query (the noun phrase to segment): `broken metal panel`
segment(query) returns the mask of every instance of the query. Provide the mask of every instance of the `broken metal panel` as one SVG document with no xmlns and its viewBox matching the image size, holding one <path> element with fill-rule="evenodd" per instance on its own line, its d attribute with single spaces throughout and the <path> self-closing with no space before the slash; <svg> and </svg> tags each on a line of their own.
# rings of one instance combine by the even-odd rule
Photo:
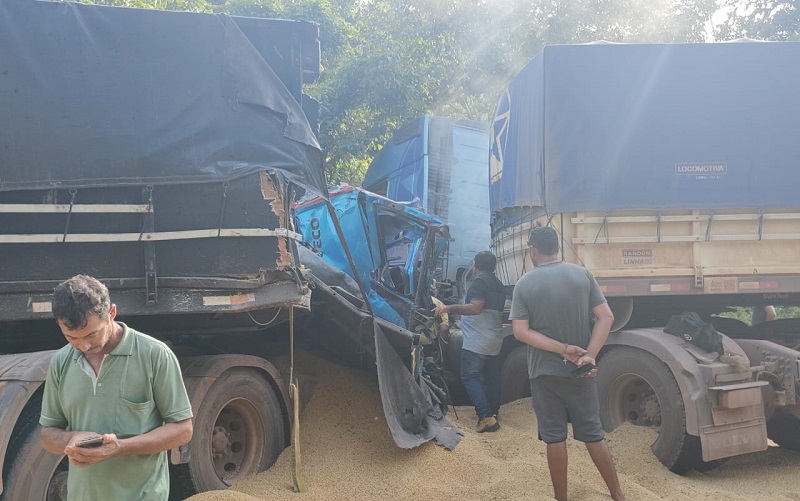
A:
<svg viewBox="0 0 800 501">
<path fill-rule="evenodd" d="M 269 203 L 270 208 L 275 215 L 281 228 L 288 228 L 286 200 L 284 196 L 285 188 L 277 175 L 273 177 L 266 170 L 260 173 L 261 192 L 265 201 Z M 278 252 L 278 256 L 276 262 L 277 269 L 282 270 L 294 266 L 294 261 L 292 253 L 288 249 L 288 238 L 277 238 Z"/>
</svg>

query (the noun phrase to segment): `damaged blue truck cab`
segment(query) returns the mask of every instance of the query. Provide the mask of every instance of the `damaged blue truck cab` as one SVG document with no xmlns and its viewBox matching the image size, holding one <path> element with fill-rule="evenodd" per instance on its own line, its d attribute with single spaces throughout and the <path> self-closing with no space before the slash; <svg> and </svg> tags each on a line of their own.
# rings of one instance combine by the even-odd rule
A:
<svg viewBox="0 0 800 501">
<path fill-rule="evenodd" d="M 449 238 L 447 226 L 436 218 L 407 204 L 401 204 L 359 188 L 345 186 L 331 192 L 331 200 L 356 267 L 356 272 L 366 291 L 370 307 L 377 317 L 412 332 L 421 333 L 430 321 L 432 305 L 430 286 L 437 266 L 445 254 Z M 317 197 L 294 204 L 294 216 L 298 231 L 311 249 L 326 263 L 355 277 L 333 225 L 324 200 Z"/>
<path fill-rule="evenodd" d="M 311 301 L 314 314 L 309 319 L 320 333 L 317 340 L 323 347 L 353 365 L 376 364 L 384 411 L 394 440 L 401 447 L 413 447 L 433 438 L 446 448 L 453 449 L 460 439 L 459 431 L 444 416 L 450 400 L 444 370 L 444 357 L 434 325 L 431 285 L 446 253 L 449 239 L 448 227 L 439 220 L 408 204 L 402 204 L 359 188 L 346 186 L 330 191 L 330 205 L 319 196 L 293 203 L 293 220 L 306 245 L 300 248 L 300 261 L 309 269 L 314 288 Z M 341 244 L 339 233 L 344 237 L 346 246 Z"/>
</svg>

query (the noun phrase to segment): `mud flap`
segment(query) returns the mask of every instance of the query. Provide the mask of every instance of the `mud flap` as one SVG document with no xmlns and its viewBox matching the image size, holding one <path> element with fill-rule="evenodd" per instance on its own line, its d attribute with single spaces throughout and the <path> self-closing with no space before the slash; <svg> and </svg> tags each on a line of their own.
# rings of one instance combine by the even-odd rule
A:
<svg viewBox="0 0 800 501">
<path fill-rule="evenodd" d="M 712 461 L 717 459 L 766 450 L 768 445 L 765 422 L 761 420 L 720 426 L 707 426 L 703 428 L 701 436 L 702 450 L 703 461 Z"/>
<path fill-rule="evenodd" d="M 434 438 L 439 445 L 452 451 L 461 440 L 462 432 L 443 415 L 437 406 L 433 405 L 430 390 L 425 386 L 421 387 L 414 380 L 412 375 L 386 337 L 377 322 L 373 322 L 378 380 L 384 413 L 393 439 L 399 447 L 407 449 L 414 448 Z"/>
<path fill-rule="evenodd" d="M 762 399 L 761 387 L 767 384 L 763 380 L 708 388 L 709 399 L 712 403 L 711 415 L 713 422 L 701 428 L 702 457 L 704 462 L 764 450 L 768 447 L 766 424 Z"/>
</svg>

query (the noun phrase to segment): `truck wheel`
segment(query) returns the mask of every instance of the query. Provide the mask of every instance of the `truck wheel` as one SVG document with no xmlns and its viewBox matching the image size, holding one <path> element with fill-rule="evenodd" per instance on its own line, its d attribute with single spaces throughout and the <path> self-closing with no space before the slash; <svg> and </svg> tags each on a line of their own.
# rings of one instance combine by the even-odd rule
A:
<svg viewBox="0 0 800 501">
<path fill-rule="evenodd" d="M 46 451 L 42 446 L 39 436 L 41 428 L 38 424 L 41 400 L 30 402 L 21 415 L 10 440 L 6 458 L 6 465 L 11 461 L 4 479 L 4 489 L 0 501 L 67 501 L 67 486 L 68 464 L 65 456 L 57 456 Z"/>
<path fill-rule="evenodd" d="M 776 412 L 767 423 L 767 430 L 768 438 L 783 448 L 800 451 L 800 435 L 797 430 L 800 430 L 800 419 L 784 412 Z"/>
<path fill-rule="evenodd" d="M 530 383 L 528 375 L 527 354 L 527 345 L 518 346 L 511 350 L 502 362 L 501 373 L 501 404 L 505 404 L 523 398 L 530 397 Z"/>
<path fill-rule="evenodd" d="M 190 462 L 173 466 L 171 475 L 172 497 L 179 496 L 181 500 L 191 494 L 212 490 L 224 490 L 248 474 L 264 471 L 274 463 L 285 447 L 284 419 L 278 399 L 272 387 L 264 377 L 253 370 L 235 369 L 226 372 L 217 379 L 206 394 L 194 420 L 194 434 L 190 444 Z"/>
<path fill-rule="evenodd" d="M 608 432 L 627 421 L 638 426 L 654 427 L 659 429 L 658 437 L 650 447 L 656 457 L 672 472 L 682 474 L 697 466 L 703 467 L 700 439 L 686 432 L 686 414 L 679 387 L 668 367 L 653 355 L 631 347 L 617 347 L 612 349 L 599 360 L 597 381 L 601 418 L 604 427 Z"/>
</svg>

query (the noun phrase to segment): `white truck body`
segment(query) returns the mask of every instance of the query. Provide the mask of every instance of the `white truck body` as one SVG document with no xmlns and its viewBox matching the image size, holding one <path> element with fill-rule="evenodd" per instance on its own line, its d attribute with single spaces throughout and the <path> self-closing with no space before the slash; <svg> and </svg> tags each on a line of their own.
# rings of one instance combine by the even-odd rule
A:
<svg viewBox="0 0 800 501">
<path fill-rule="evenodd" d="M 587 267 L 598 281 L 607 297 L 674 295 L 742 294 L 755 295 L 768 303 L 785 301 L 800 291 L 800 268 L 796 262 L 800 252 L 800 211 L 771 210 L 757 213 L 749 210 L 704 211 L 688 210 L 655 213 L 651 211 L 577 212 L 559 214 L 550 221 L 562 237 L 563 260 Z M 506 284 L 512 285 L 532 266 L 528 252 L 527 240 L 532 224 L 528 221 L 496 232 L 493 245 L 499 260 L 498 275 Z"/>
</svg>

